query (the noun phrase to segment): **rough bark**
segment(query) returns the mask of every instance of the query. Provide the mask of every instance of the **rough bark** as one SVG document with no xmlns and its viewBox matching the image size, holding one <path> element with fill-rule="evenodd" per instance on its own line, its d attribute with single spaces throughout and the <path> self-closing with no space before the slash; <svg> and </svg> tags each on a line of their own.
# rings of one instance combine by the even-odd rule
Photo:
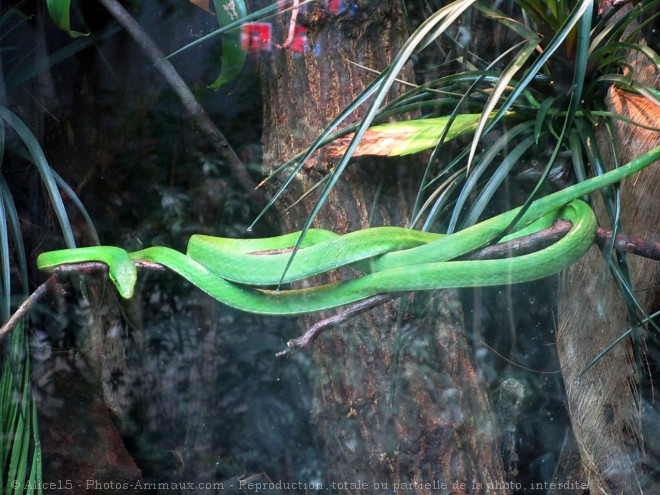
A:
<svg viewBox="0 0 660 495">
<path fill-rule="evenodd" d="M 32 372 L 33 392 L 37 400 L 43 463 L 43 480 L 47 483 L 60 479 L 59 489 L 65 488 L 68 493 L 77 494 L 87 493 L 91 490 L 101 490 L 105 493 L 133 493 L 121 488 L 121 484 L 131 484 L 141 479 L 141 472 L 126 448 L 114 421 L 127 411 L 128 400 L 125 380 L 127 371 L 118 302 L 114 293 L 97 281 L 90 278 L 84 282 L 86 298 L 82 298 L 78 290 L 70 297 L 55 297 L 53 301 L 55 309 L 43 312 L 52 318 L 35 317 L 35 327 L 49 329 L 52 334 L 53 328 L 60 322 L 62 341 L 75 341 L 76 334 L 83 344 L 78 348 L 54 344 L 47 332 L 37 330 L 33 346 Z M 81 278 L 73 276 L 73 280 L 80 282 Z M 61 295 L 54 291 L 50 294 Z"/>
<path fill-rule="evenodd" d="M 314 397 L 312 415 L 326 454 L 326 481 L 334 493 L 366 493 L 355 482 L 366 482 L 367 492 L 393 492 L 415 493 L 437 493 L 442 483 L 452 493 L 486 493 L 487 487 L 505 483 L 494 423 L 481 379 L 470 361 L 461 308 L 456 293 L 448 291 L 438 295 L 419 295 L 379 307 L 322 336 L 315 344 Z M 319 131 L 366 86 L 374 76 L 347 62 L 353 61 L 381 71 L 392 59 L 405 36 L 399 2 L 375 2 L 351 16 L 335 17 L 317 10 L 307 16 L 310 45 L 320 44 L 320 56 L 315 57 L 313 50 L 301 55 L 278 51 L 262 61 L 262 88 L 265 104 L 263 140 L 266 164 L 271 168 L 282 163 L 311 143 Z M 419 180 L 415 164 L 389 161 L 376 163 L 361 158 L 350 165 L 314 224 L 340 233 L 377 225 L 405 225 Z M 334 164 L 321 157 L 299 174 L 280 204 L 286 207 L 325 175 Z M 299 230 L 314 202 L 309 198 L 281 218 L 283 232 Z M 286 19 L 281 19 L 273 34 L 276 38 L 286 32 Z M 311 323 L 311 318 L 301 319 L 301 330 Z M 411 78 L 409 70 L 402 77 Z"/>
<path fill-rule="evenodd" d="M 649 488 L 648 463 L 656 462 L 645 458 L 641 424 L 638 366 L 640 356 L 635 354 L 632 338 L 626 339 L 607 354 L 588 372 L 581 374 L 587 365 L 631 325 L 621 293 L 610 275 L 600 252 L 594 247 L 583 260 L 565 274 L 560 302 L 560 317 L 557 345 L 568 396 L 568 405 L 585 473 L 592 494 L 642 493 Z M 626 233 L 654 240 L 658 240 L 658 213 L 660 209 L 660 167 L 655 163 L 636 177 L 624 181 L 621 192 L 622 202 L 622 225 Z M 616 133 L 615 140 L 621 163 L 626 163 L 660 144 L 660 133 L 619 121 L 615 125 Z M 644 105 L 643 99 L 612 88 L 609 93 L 607 104 L 612 111 L 647 125 L 660 127 L 660 111 L 652 104 Z M 654 287 L 660 275 L 660 264 L 648 259 L 628 255 L 632 286 L 643 307 L 649 310 L 654 296 Z M 658 68 L 649 67 L 645 59 L 632 60 L 638 79 L 645 65 L 647 70 L 644 79 L 647 85 L 658 87 Z M 609 225 L 600 203 L 596 209 L 602 225 Z M 606 136 L 601 137 L 604 150 Z M 643 331 L 637 335 L 644 340 Z M 611 157 L 606 162 L 611 165 Z"/>
</svg>

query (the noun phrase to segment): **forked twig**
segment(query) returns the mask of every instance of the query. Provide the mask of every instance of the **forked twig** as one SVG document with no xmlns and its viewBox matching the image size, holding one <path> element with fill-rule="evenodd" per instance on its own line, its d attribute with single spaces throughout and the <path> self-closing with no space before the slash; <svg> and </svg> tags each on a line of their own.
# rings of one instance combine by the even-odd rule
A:
<svg viewBox="0 0 660 495">
<path fill-rule="evenodd" d="M 54 275 L 50 277 L 43 283 L 27 298 L 23 302 L 0 329 L 0 342 L 4 337 L 4 335 L 10 332 L 27 314 L 41 297 L 51 289 L 57 286 L 57 276 Z"/>
<path fill-rule="evenodd" d="M 295 350 L 310 346 L 319 335 L 325 330 L 341 324 L 358 315 L 376 307 L 391 301 L 405 293 L 390 293 L 386 294 L 379 294 L 357 302 L 352 304 L 341 310 L 334 315 L 319 321 L 313 325 L 302 335 L 287 342 L 287 348 L 275 354 L 278 358 L 284 356 Z"/>
</svg>

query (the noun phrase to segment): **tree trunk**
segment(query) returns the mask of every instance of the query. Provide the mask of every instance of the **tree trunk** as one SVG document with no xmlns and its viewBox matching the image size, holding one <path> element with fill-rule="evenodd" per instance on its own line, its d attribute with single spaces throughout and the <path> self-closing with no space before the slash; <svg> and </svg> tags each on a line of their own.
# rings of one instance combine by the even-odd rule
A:
<svg viewBox="0 0 660 495">
<path fill-rule="evenodd" d="M 649 487 L 649 471 L 657 461 L 645 459 L 639 390 L 638 364 L 643 357 L 635 354 L 632 339 L 627 338 L 615 347 L 587 372 L 582 373 L 592 360 L 632 325 L 623 299 L 598 249 L 593 248 L 586 257 L 565 274 L 560 302 L 560 317 L 557 345 L 568 396 L 568 406 L 584 469 L 592 494 L 643 494 Z M 658 228 L 660 169 L 655 163 L 637 176 L 624 182 L 621 189 L 622 213 L 621 223 L 626 234 L 657 240 Z M 615 121 L 615 140 L 621 164 L 626 163 L 660 144 L 660 134 L 622 121 Z M 607 103 L 612 113 L 621 114 L 644 125 L 659 127 L 660 113 L 655 105 L 629 93 L 611 87 Z M 652 289 L 660 278 L 659 263 L 649 259 L 629 256 L 628 261 L 632 286 L 643 307 L 648 311 L 655 295 Z M 641 57 L 630 61 L 637 77 L 651 87 L 658 87 L 658 72 Z M 598 202 L 596 210 L 602 226 L 610 226 L 602 205 Z M 602 133 L 602 148 L 607 149 L 606 136 Z M 607 166 L 612 166 L 611 157 L 605 157 Z M 637 332 L 638 337 L 644 342 L 644 332 Z"/>
<path fill-rule="evenodd" d="M 410 296 L 395 303 L 385 304 L 322 335 L 314 344 L 315 370 L 311 376 L 314 391 L 312 416 L 327 459 L 326 483 L 336 493 L 400 492 L 411 493 L 449 493 L 486 493 L 487 488 L 502 487 L 505 481 L 495 424 L 481 379 L 471 363 L 460 304 L 456 292 L 446 291 L 440 294 Z M 309 145 L 327 123 L 357 95 L 374 76 L 348 60 L 380 71 L 386 67 L 406 37 L 399 1 L 375 2 L 351 15 L 337 16 L 316 10 L 303 16 L 311 48 L 304 55 L 275 49 L 271 57 L 262 59 L 262 91 L 265 104 L 263 144 L 266 165 L 272 169 Z M 419 181 L 421 167 L 408 157 L 407 162 L 356 160 L 348 167 L 314 224 L 341 233 L 378 225 L 406 225 Z M 299 174 L 280 202 L 282 208 L 290 205 L 332 169 L 333 163 L 321 156 Z M 299 230 L 315 202 L 310 196 L 280 218 L 283 232 Z M 280 16 L 275 24 L 274 40 L 283 39 L 288 29 L 288 17 Z M 299 319 L 301 331 L 314 321 L 328 314 Z M 412 80 L 410 68 L 403 76 Z"/>
</svg>

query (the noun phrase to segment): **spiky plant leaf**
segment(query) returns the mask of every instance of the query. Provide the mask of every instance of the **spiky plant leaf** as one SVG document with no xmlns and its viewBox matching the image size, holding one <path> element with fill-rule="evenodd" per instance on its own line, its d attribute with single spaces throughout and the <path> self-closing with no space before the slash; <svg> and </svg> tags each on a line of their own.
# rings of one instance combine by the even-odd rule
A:
<svg viewBox="0 0 660 495">
<path fill-rule="evenodd" d="M 50 15 L 54 23 L 61 29 L 66 32 L 72 37 L 88 36 L 90 34 L 77 31 L 71 29 L 70 22 L 70 0 L 46 0 L 47 7 Z"/>
<path fill-rule="evenodd" d="M 312 223 L 348 164 L 349 161 L 363 136 L 375 118 L 392 85 L 396 81 L 396 76 L 407 62 L 420 44 L 424 42 L 431 31 L 441 33 L 455 22 L 476 0 L 458 0 L 444 7 L 427 19 L 404 44 L 401 50 L 392 63 L 382 74 L 382 80 L 374 92 L 373 99 L 344 155 L 334 170 L 330 179 L 309 215 L 301 231 L 301 235 L 294 248 L 282 276 L 282 281 L 301 246 L 304 238 Z"/>
<path fill-rule="evenodd" d="M 236 29 L 225 32 L 222 36 L 222 58 L 221 73 L 211 87 L 217 90 L 225 84 L 235 79 L 239 75 L 243 68 L 247 54 L 241 47 L 241 34 L 239 30 Z M 214 0 L 215 9 L 219 24 L 222 27 L 241 22 L 246 17 L 247 12 L 244 0 Z"/>
<path fill-rule="evenodd" d="M 9 124 L 16 132 L 27 148 L 34 163 L 38 169 L 43 181 L 45 185 L 61 227 L 68 248 L 72 248 L 76 247 L 73 231 L 71 226 L 61 197 L 58 190 L 52 170 L 47 161 L 39 142 L 22 120 L 5 107 L 0 107 L 0 118 Z"/>
<path fill-rule="evenodd" d="M 446 130 L 445 141 L 451 140 L 457 137 L 474 131 L 482 114 L 461 114 L 452 119 L 450 116 L 402 121 L 374 126 L 367 130 L 354 152 L 354 156 L 372 155 L 377 156 L 401 156 L 421 152 L 437 145 L 442 135 Z M 351 134 L 343 138 L 336 140 L 331 147 L 330 155 L 335 157 L 343 155 L 355 135 Z"/>
</svg>

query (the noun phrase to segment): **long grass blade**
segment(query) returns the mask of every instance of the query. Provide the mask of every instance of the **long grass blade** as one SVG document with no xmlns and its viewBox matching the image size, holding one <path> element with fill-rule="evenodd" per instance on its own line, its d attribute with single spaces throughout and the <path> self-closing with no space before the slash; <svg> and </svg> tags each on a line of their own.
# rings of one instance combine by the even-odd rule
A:
<svg viewBox="0 0 660 495">
<path fill-rule="evenodd" d="M 64 47 L 35 62 L 31 63 L 28 68 L 15 75 L 6 77 L 7 90 L 11 90 L 21 86 L 41 73 L 48 70 L 58 64 L 65 61 L 70 61 L 75 54 L 120 32 L 121 28 L 117 26 L 110 26 L 99 33 L 86 37 L 81 37 L 74 40 Z"/>
<path fill-rule="evenodd" d="M 468 172 L 464 166 L 462 169 L 458 170 L 438 188 L 436 190 L 429 198 L 426 203 L 420 211 L 419 217 L 422 213 L 434 199 L 435 196 L 437 196 L 426 220 L 421 230 L 426 231 L 430 230 L 440 212 L 445 206 L 454 191 L 460 184 Z"/>
<path fill-rule="evenodd" d="M 534 38 L 525 43 L 518 55 L 503 72 L 494 87 L 491 96 L 485 106 L 480 120 L 477 126 L 468 157 L 467 166 L 469 170 L 481 138 L 486 133 L 485 129 L 490 120 L 489 130 L 504 114 L 501 110 L 492 117 L 491 114 L 499 102 L 500 98 L 508 87 L 513 78 L 522 68 L 537 48 L 539 40 L 538 38 Z"/>
<path fill-rule="evenodd" d="M 519 162 L 521 157 L 534 145 L 534 136 L 529 136 L 517 145 L 502 161 L 490 178 L 486 185 L 481 191 L 474 204 L 468 213 L 461 227 L 466 228 L 476 223 L 483 212 L 491 201 L 500 186 L 509 175 L 512 168 Z"/>
<path fill-rule="evenodd" d="M 59 188 L 63 190 L 64 192 L 78 209 L 85 220 L 90 231 L 94 243 L 98 245 L 101 243 L 94 223 L 88 211 L 73 189 L 64 181 L 58 173 L 51 169 L 54 178 Z"/>
<path fill-rule="evenodd" d="M 468 199 L 473 193 L 479 180 L 490 165 L 503 150 L 513 142 L 522 134 L 529 131 L 532 125 L 531 121 L 518 125 L 509 131 L 505 132 L 500 138 L 489 150 L 485 152 L 471 172 L 463 188 L 456 201 L 456 204 L 448 225 L 447 233 L 451 233 L 455 231 L 460 213 L 461 213 Z"/>
<path fill-rule="evenodd" d="M 17 486 L 12 488 L 12 493 L 22 493 L 25 485 L 26 474 L 26 470 L 31 432 L 26 420 L 32 416 L 29 413 L 29 387 L 25 387 L 25 378 L 21 377 L 22 386 L 21 397 L 19 404 L 16 425 L 13 431 L 12 452 L 9 460 L 8 479 L 17 481 Z M 23 369 L 23 374 L 29 369 L 27 355 Z M 24 331 L 23 326 L 21 325 L 14 330 Z"/>
<path fill-rule="evenodd" d="M 40 439 L 39 435 L 38 420 L 36 401 L 32 398 L 32 422 L 31 424 L 32 428 L 33 454 L 31 463 L 30 478 L 30 486 L 38 486 L 37 493 L 39 495 L 43 495 L 43 486 L 42 455 Z"/>
<path fill-rule="evenodd" d="M 581 16 L 576 18 L 578 25 L 578 30 L 577 55 L 576 68 L 573 75 L 573 92 L 570 96 L 569 104 L 560 135 L 557 137 L 557 141 L 550 158 L 542 175 L 537 184 L 521 208 L 519 215 L 513 220 L 512 225 L 516 223 L 536 197 L 541 188 L 545 182 L 561 150 L 565 146 L 565 141 L 571 132 L 573 122 L 577 111 L 581 103 L 582 90 L 584 85 L 584 81 L 588 51 L 588 35 L 591 23 L 591 10 L 586 13 L 583 12 Z M 587 0 L 584 4 L 592 4 L 592 0 Z"/>
<path fill-rule="evenodd" d="M 5 350 L 5 356 L 0 379 L 0 410 L 3 441 L 0 445 L 0 458 L 3 468 L 0 475 L 0 485 L 7 488 L 7 493 L 17 494 L 26 492 L 25 489 L 30 458 L 38 460 L 39 465 L 32 464 L 30 470 L 35 471 L 35 481 L 41 484 L 41 453 L 39 441 L 32 444 L 34 454 L 30 457 L 30 447 L 31 439 L 38 436 L 37 426 L 34 421 L 35 417 L 33 410 L 34 402 L 30 396 L 29 349 L 22 320 L 9 336 Z M 27 493 L 34 493 L 29 489 Z"/>
<path fill-rule="evenodd" d="M 422 196 L 427 184 L 427 179 L 431 172 L 432 167 L 440 153 L 442 146 L 446 139 L 453 122 L 459 116 L 459 109 L 475 101 L 475 98 L 470 98 L 478 89 L 478 85 L 482 82 L 488 79 L 489 74 L 497 74 L 492 69 L 498 62 L 508 54 L 509 50 L 505 51 L 486 67 L 484 71 L 471 71 L 469 80 L 471 84 L 455 102 L 454 107 L 433 151 L 429 159 L 418 189 L 411 216 L 410 225 L 415 224 L 419 214 L 424 210 L 419 210 Z M 493 75 L 492 82 L 497 81 L 497 77 Z M 513 46 L 510 50 L 516 49 Z M 403 99 L 407 96 L 403 94 Z"/>
<path fill-rule="evenodd" d="M 22 121 L 12 112 L 6 108 L 0 106 L 0 118 L 4 119 L 17 133 L 29 151 L 30 155 L 40 174 L 43 181 L 61 227 L 65 242 L 68 248 L 75 248 L 76 246 L 72 228 L 50 166 L 36 138 Z"/>
<path fill-rule="evenodd" d="M 203 36 L 166 56 L 162 59 L 168 59 L 177 55 L 197 45 L 215 37 L 220 36 L 227 32 L 237 28 L 248 22 L 251 22 L 258 19 L 265 20 L 279 14 L 279 7 L 278 2 L 273 2 L 272 4 L 245 16 L 240 19 Z M 316 0 L 303 0 L 298 4 L 301 6 Z"/>
<path fill-rule="evenodd" d="M 587 10 L 593 8 L 593 0 L 586 0 L 579 3 L 568 16 L 565 22 L 557 32 L 543 52 L 532 64 L 526 71 L 521 79 L 512 90 L 505 101 L 499 109 L 496 116 L 484 129 L 483 134 L 487 133 L 499 120 L 500 116 L 509 110 L 521 93 L 526 90 L 530 82 L 539 75 L 541 68 L 559 48 Z"/>
<path fill-rule="evenodd" d="M 639 324 L 640 320 L 637 311 L 641 314 L 644 319 L 648 321 L 651 327 L 656 333 L 660 333 L 660 328 L 654 320 L 650 319 L 649 315 L 636 296 L 630 282 L 629 274 L 623 270 L 621 264 L 610 258 L 606 260 L 616 282 L 620 289 L 625 301 L 627 307 L 631 322 Z"/>
<path fill-rule="evenodd" d="M 0 316 L 3 322 L 9 320 L 11 301 L 11 271 L 10 262 L 9 239 L 7 227 L 8 222 L 5 211 L 5 202 L 3 197 L 0 200 L 0 289 L 2 292 L 2 298 L 0 301 Z"/>
<path fill-rule="evenodd" d="M 0 121 L 0 167 L 1 167 L 4 159 L 5 143 L 5 127 L 4 122 L 1 118 Z"/>
<path fill-rule="evenodd" d="M 491 69 L 498 63 L 500 59 L 507 55 L 509 50 L 497 58 L 486 67 L 484 71 L 471 71 L 470 75 L 479 77 L 470 77 L 471 84 L 456 102 L 449 119 L 449 125 L 458 114 L 460 108 L 476 99 L 469 99 L 474 92 L 478 90 L 478 85 L 489 78 L 489 70 L 493 74 L 492 81 L 497 82 L 496 72 Z M 420 183 L 414 204 L 413 210 L 410 223 L 412 225 L 416 224 L 418 216 L 422 214 L 428 201 L 420 208 L 420 204 L 422 200 L 422 196 L 427 185 L 427 181 L 432 167 L 439 155 L 447 134 L 449 128 L 445 127 L 429 159 Z M 511 50 L 516 48 L 512 46 Z"/>
<path fill-rule="evenodd" d="M 583 149 L 580 134 L 577 129 L 572 129 L 569 138 L 569 147 L 571 154 L 571 159 L 576 179 L 579 182 L 586 180 L 587 176 L 586 168 L 584 160 Z"/>
<path fill-rule="evenodd" d="M 536 116 L 534 123 L 534 135 L 536 144 L 538 144 L 540 139 L 541 133 L 543 127 L 546 122 L 548 114 L 551 110 L 555 101 L 555 97 L 548 97 L 542 102 Z"/>
</svg>

